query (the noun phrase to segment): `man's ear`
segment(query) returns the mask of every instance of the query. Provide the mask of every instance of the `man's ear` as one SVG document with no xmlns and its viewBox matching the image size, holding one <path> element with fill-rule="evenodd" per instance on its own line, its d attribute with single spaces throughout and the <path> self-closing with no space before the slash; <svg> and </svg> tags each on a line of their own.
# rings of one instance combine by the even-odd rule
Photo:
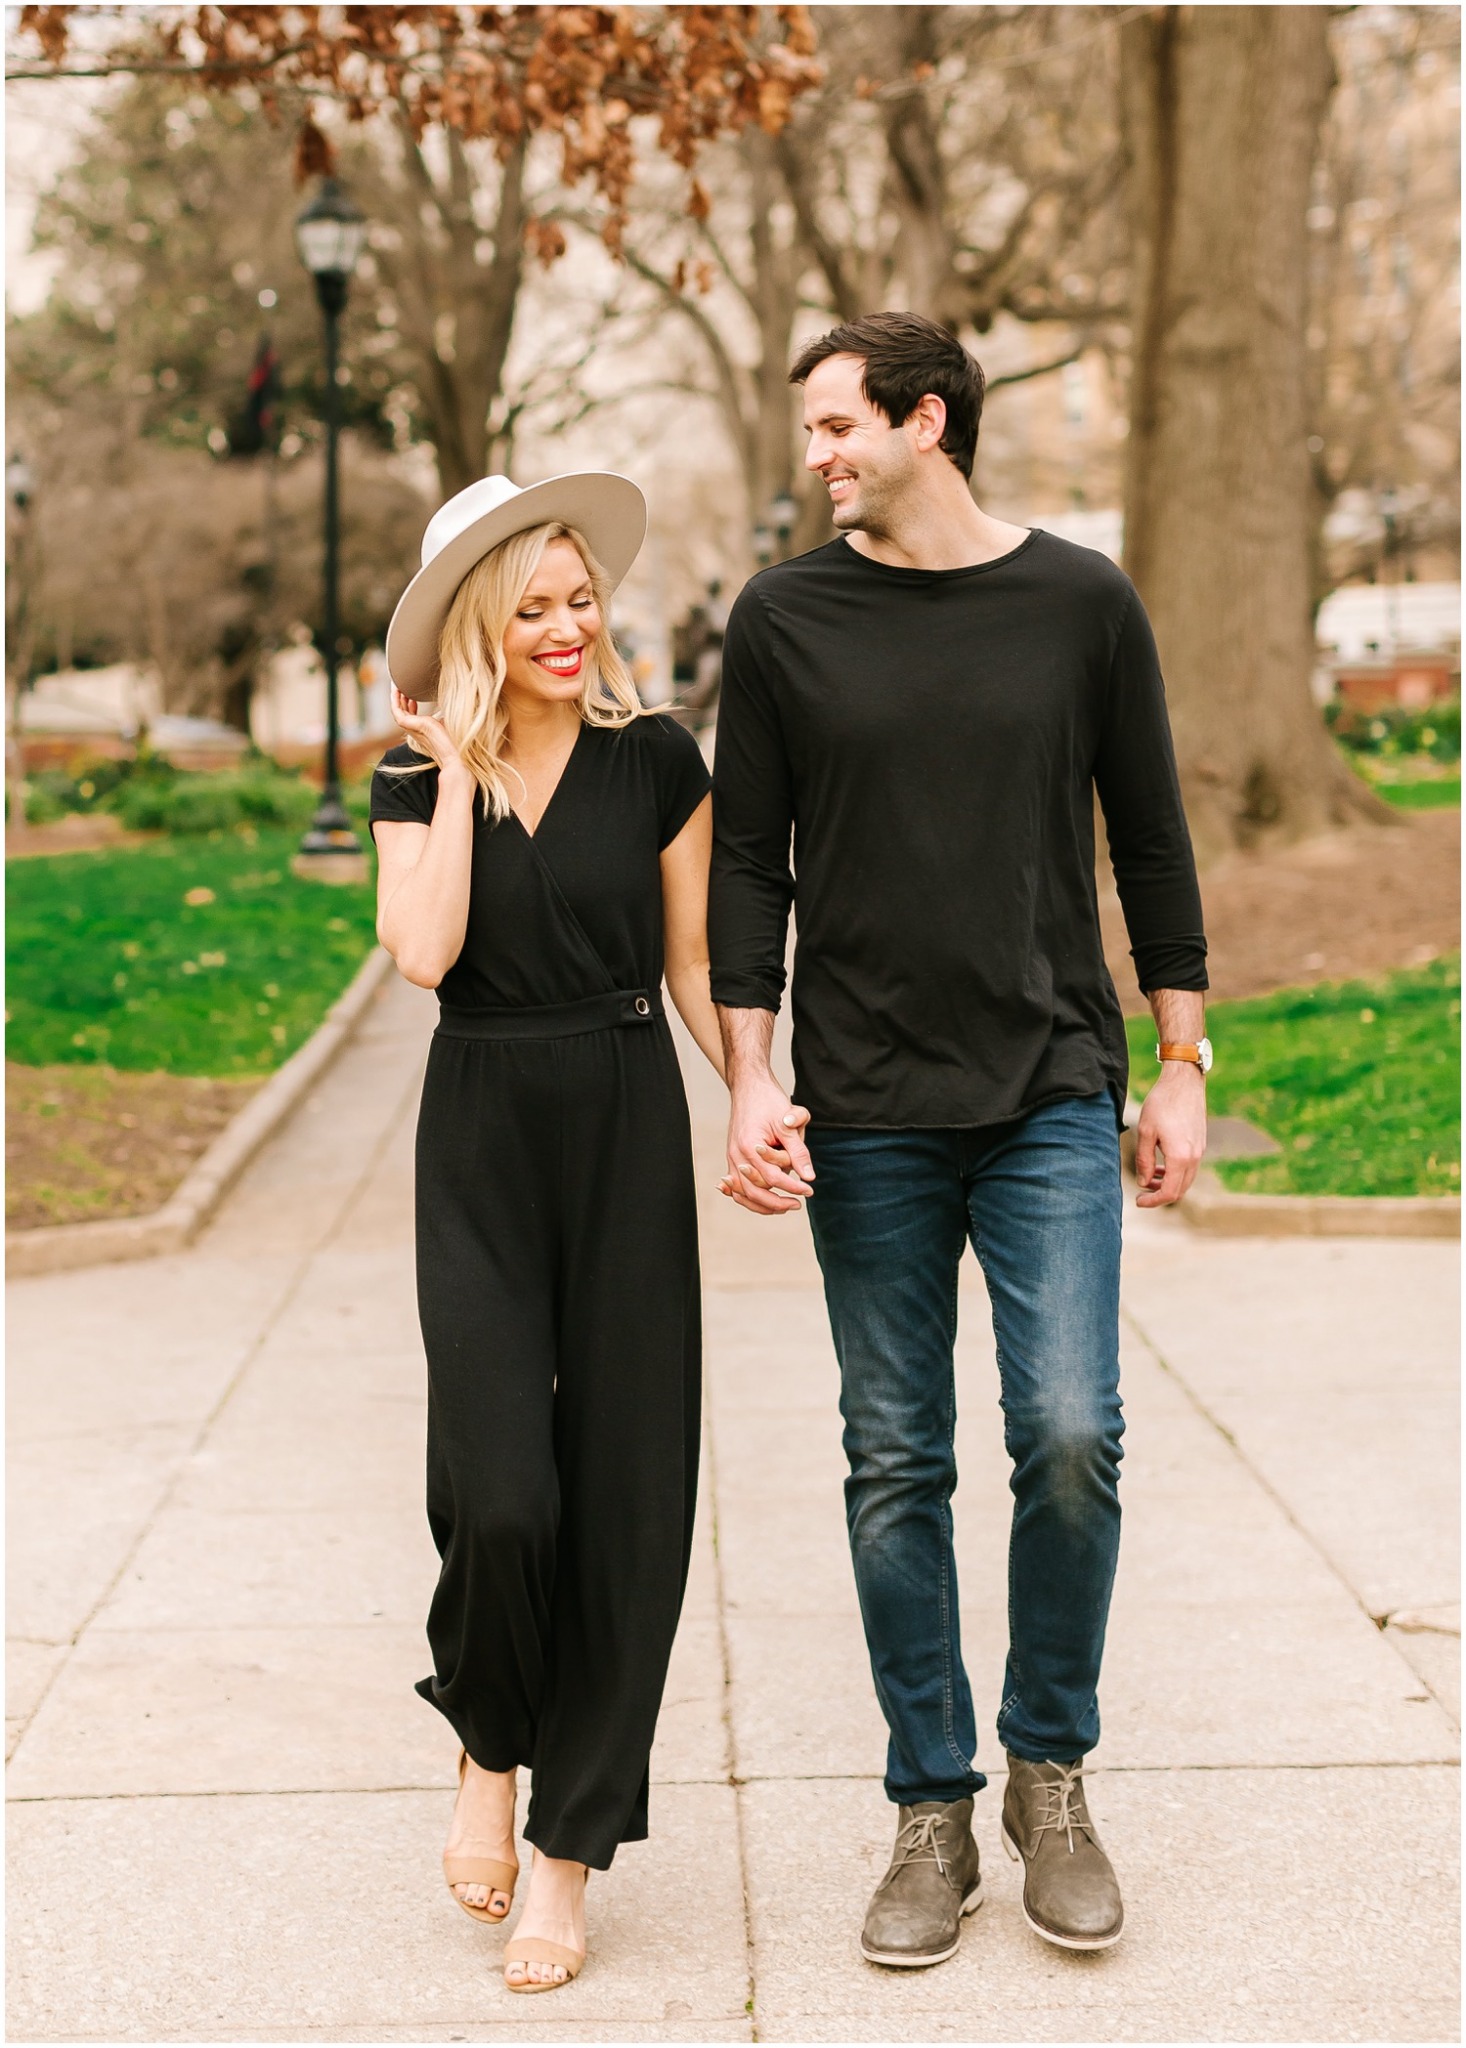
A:
<svg viewBox="0 0 1466 2048">
<path fill-rule="evenodd" d="M 927 393 L 922 396 L 906 422 L 914 431 L 915 444 L 918 452 L 927 452 L 939 448 L 946 429 L 947 411 L 945 401 L 935 394 Z"/>
</svg>

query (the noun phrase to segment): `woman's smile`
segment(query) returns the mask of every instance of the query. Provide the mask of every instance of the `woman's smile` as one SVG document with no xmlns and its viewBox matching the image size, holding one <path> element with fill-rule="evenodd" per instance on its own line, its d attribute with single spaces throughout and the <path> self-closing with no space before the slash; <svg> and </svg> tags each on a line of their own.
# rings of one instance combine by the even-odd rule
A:
<svg viewBox="0 0 1466 2048">
<path fill-rule="evenodd" d="M 531 657 L 535 662 L 557 677 L 573 678 L 579 676 L 583 665 L 584 653 L 583 645 L 568 649 L 548 649 Z"/>
</svg>

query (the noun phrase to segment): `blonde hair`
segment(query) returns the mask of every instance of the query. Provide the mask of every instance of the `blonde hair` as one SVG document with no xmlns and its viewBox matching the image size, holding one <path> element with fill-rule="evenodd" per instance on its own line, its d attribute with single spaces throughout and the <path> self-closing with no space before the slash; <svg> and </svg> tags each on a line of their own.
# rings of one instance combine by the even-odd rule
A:
<svg viewBox="0 0 1466 2048">
<path fill-rule="evenodd" d="M 439 633 L 438 717 L 482 793 L 486 816 L 500 823 L 510 812 L 509 778 L 520 779 L 502 752 L 508 721 L 501 700 L 506 668 L 502 638 L 551 542 L 568 539 L 582 557 L 600 616 L 600 630 L 587 650 L 584 682 L 578 705 L 580 718 L 592 725 L 622 728 L 643 713 L 631 674 L 614 641 L 608 618 L 613 585 L 580 532 L 561 522 L 550 522 L 515 533 L 481 559 L 459 585 Z M 426 758 L 421 764 L 403 765 L 397 773 L 417 773 L 433 764 Z M 415 753 L 427 751 L 411 734 L 407 741 Z"/>
</svg>

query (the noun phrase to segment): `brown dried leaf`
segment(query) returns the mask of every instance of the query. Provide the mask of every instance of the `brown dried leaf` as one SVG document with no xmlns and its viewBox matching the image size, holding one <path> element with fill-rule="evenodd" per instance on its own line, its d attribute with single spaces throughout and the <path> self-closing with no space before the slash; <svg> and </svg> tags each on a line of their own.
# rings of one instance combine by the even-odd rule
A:
<svg viewBox="0 0 1466 2048">
<path fill-rule="evenodd" d="M 526 224 L 524 238 L 527 251 L 547 269 L 566 252 L 567 239 L 559 223 L 532 216 Z"/>
<path fill-rule="evenodd" d="M 328 176 L 333 173 L 336 161 L 335 147 L 308 112 L 302 120 L 296 136 L 293 171 L 295 185 L 302 186 L 315 176 Z"/>
</svg>

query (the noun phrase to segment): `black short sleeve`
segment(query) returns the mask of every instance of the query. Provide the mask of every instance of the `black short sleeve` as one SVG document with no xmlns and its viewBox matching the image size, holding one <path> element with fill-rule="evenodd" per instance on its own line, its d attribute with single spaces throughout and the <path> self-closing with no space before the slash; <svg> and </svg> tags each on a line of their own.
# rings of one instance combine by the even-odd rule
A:
<svg viewBox="0 0 1466 2048">
<path fill-rule="evenodd" d="M 670 717 L 658 714 L 642 721 L 654 763 L 659 823 L 658 847 L 661 851 L 675 839 L 711 789 L 711 777 L 695 737 Z"/>
<path fill-rule="evenodd" d="M 373 826 L 383 820 L 431 824 L 435 810 L 439 772 L 432 764 L 415 773 L 395 774 L 383 771 L 395 767 L 410 767 L 424 758 L 404 743 L 389 751 L 373 774 L 370 793 L 369 823 Z"/>
</svg>

